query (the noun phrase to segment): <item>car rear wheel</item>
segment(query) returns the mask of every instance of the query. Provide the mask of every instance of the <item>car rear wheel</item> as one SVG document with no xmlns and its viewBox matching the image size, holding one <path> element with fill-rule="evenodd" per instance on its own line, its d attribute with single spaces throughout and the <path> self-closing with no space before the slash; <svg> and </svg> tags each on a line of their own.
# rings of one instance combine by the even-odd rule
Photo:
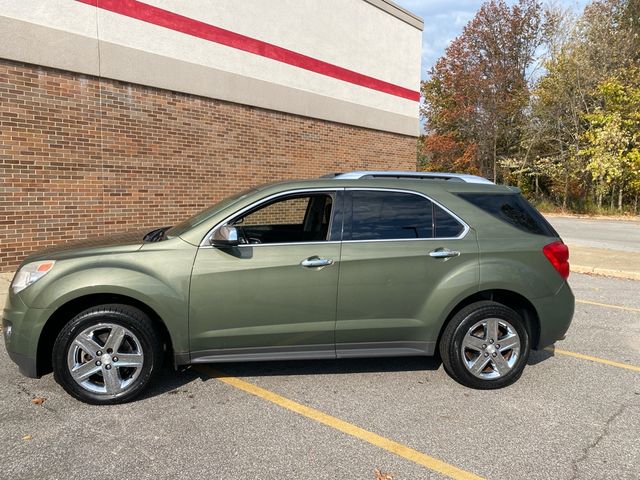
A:
<svg viewBox="0 0 640 480">
<path fill-rule="evenodd" d="M 453 379 L 465 386 L 478 389 L 493 389 L 505 387 L 513 383 L 520 377 L 527 362 L 530 350 L 530 336 L 526 323 L 519 314 L 512 309 L 498 303 L 489 301 L 482 301 L 470 305 L 459 311 L 451 320 L 443 333 L 440 344 L 440 353 L 445 369 Z"/>
<path fill-rule="evenodd" d="M 111 404 L 127 402 L 141 393 L 161 366 L 162 357 L 160 340 L 149 317 L 137 308 L 125 305 L 109 304 L 91 308 L 80 313 L 63 327 L 54 344 L 52 361 L 55 380 L 70 394 L 85 403 L 100 404 Z"/>
</svg>

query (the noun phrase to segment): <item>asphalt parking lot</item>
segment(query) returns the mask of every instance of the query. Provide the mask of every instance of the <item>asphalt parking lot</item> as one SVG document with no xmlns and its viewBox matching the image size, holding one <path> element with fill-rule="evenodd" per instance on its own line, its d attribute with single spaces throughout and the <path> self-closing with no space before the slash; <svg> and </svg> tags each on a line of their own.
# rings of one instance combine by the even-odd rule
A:
<svg viewBox="0 0 640 480">
<path fill-rule="evenodd" d="M 587 478 L 636 479 L 640 477 L 640 304 L 639 282 L 573 274 L 570 281 L 579 302 L 568 338 L 551 351 L 535 352 L 522 378 L 514 386 L 498 391 L 474 391 L 455 384 L 435 360 L 417 358 L 229 364 L 175 373 L 167 369 L 161 381 L 146 396 L 130 404 L 111 407 L 87 406 L 72 399 L 48 376 L 36 381 L 20 376 L 2 347 L 0 351 L 0 477 L 9 479 L 113 477 L 124 478 L 287 479 L 376 479 L 375 469 L 396 479 L 457 478 Z M 40 406 L 32 403 L 34 396 L 47 399 Z"/>
</svg>

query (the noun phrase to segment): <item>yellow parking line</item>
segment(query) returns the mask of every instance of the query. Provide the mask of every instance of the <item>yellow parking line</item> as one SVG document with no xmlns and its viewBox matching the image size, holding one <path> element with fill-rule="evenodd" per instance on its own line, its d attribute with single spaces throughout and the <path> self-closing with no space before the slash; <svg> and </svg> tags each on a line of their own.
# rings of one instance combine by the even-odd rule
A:
<svg viewBox="0 0 640 480">
<path fill-rule="evenodd" d="M 227 376 L 205 365 L 197 367 L 209 376 L 236 388 L 325 425 L 376 446 L 410 461 L 456 480 L 460 479 L 481 480 L 481 477 L 453 466 L 409 447 L 359 427 L 310 407 L 301 404 L 258 386 L 235 377 Z"/>
<path fill-rule="evenodd" d="M 640 367 L 638 366 L 628 364 L 605 359 L 574 352 L 551 347 L 549 347 L 545 350 L 558 354 L 603 364 L 633 371 L 640 372 Z"/>
<path fill-rule="evenodd" d="M 617 305 L 607 304 L 592 301 L 586 300 L 576 299 L 576 303 L 580 303 L 585 304 L 598 306 L 602 307 L 622 310 L 636 312 L 640 312 L 640 308 L 629 307 Z"/>
</svg>

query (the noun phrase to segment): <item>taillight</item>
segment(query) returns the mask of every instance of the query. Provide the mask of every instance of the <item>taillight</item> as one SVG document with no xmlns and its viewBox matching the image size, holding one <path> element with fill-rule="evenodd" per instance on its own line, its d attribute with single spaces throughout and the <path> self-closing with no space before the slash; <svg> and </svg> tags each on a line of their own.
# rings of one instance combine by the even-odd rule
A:
<svg viewBox="0 0 640 480">
<path fill-rule="evenodd" d="M 561 241 L 557 241 L 543 247 L 543 253 L 563 279 L 567 279 L 570 273 L 569 258 L 569 248 Z"/>
</svg>

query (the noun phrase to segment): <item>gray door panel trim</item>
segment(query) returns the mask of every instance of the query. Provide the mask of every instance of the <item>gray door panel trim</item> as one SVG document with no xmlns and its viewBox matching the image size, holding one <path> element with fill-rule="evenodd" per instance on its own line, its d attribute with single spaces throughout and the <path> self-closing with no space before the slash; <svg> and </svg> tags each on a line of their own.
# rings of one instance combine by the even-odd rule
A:
<svg viewBox="0 0 640 480">
<path fill-rule="evenodd" d="M 287 346 L 259 347 L 219 349 L 191 352 L 191 363 L 239 362 L 252 361 L 286 360 L 319 359 L 336 359 L 334 344 L 321 344 L 319 345 Z"/>
<path fill-rule="evenodd" d="M 227 362 L 237 362 L 289 360 L 324 359 L 349 358 L 383 357 L 418 356 L 431 356 L 435 353 L 436 342 L 398 342 L 377 342 L 347 343 L 337 344 L 335 347 L 331 344 L 300 346 L 286 346 L 251 348 L 234 348 L 199 351 L 191 353 L 191 364 Z"/>
<path fill-rule="evenodd" d="M 393 342 L 374 342 L 352 343 L 344 343 L 336 344 L 336 352 L 337 358 L 385 357 L 402 356 L 431 356 L 435 353 L 436 342 L 413 342 L 395 341 Z"/>
</svg>

